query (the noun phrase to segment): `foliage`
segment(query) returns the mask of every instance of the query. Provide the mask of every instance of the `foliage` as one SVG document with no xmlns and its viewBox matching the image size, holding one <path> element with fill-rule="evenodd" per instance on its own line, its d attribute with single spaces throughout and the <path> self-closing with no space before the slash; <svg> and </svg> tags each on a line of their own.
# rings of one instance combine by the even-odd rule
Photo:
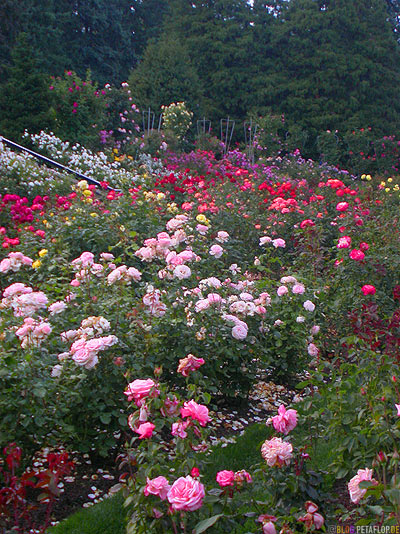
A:
<svg viewBox="0 0 400 534">
<path fill-rule="evenodd" d="M 26 128 L 36 133 L 45 128 L 52 127 L 52 118 L 49 112 L 49 98 L 46 77 L 38 71 L 37 64 L 33 49 L 30 45 L 26 34 L 20 34 L 19 38 L 14 47 L 11 54 L 12 63 L 8 69 L 8 81 L 1 86 L 0 95 L 0 127 L 3 135 L 19 142 Z"/>
</svg>

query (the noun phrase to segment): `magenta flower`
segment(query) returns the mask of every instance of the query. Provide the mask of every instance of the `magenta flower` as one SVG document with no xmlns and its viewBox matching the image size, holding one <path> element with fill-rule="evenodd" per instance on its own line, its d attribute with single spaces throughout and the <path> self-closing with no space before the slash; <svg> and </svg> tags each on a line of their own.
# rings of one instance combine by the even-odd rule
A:
<svg viewBox="0 0 400 534">
<path fill-rule="evenodd" d="M 135 431 L 139 435 L 139 439 L 143 439 L 151 437 L 153 433 L 155 426 L 153 423 L 147 422 L 140 425 L 138 427 Z"/>
</svg>

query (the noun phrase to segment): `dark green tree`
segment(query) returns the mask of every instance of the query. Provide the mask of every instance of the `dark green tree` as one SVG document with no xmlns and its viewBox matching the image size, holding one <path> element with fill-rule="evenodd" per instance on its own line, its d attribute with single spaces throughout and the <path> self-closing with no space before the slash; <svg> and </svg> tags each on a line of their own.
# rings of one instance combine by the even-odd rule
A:
<svg viewBox="0 0 400 534">
<path fill-rule="evenodd" d="M 166 20 L 165 31 L 174 31 L 187 48 L 190 57 L 197 70 L 198 74 L 205 89 L 205 112 L 210 118 L 219 119 L 228 115 L 240 118 L 245 116 L 249 103 L 248 97 L 253 91 L 253 70 L 251 65 L 253 56 L 253 40 L 252 13 L 250 5 L 245 0 L 206 0 L 202 1 L 180 0 L 171 0 L 171 16 Z"/>
<path fill-rule="evenodd" d="M 168 105 L 173 102 L 184 101 L 190 110 L 199 111 L 202 106 L 202 98 L 203 90 L 198 76 L 186 48 L 174 33 L 168 34 L 164 33 L 158 41 L 152 41 L 146 49 L 143 59 L 138 66 L 132 73 L 129 79 L 129 84 L 131 88 L 134 101 L 138 104 L 140 109 L 146 109 L 150 107 L 153 111 L 158 112 L 162 105 Z"/>
<path fill-rule="evenodd" d="M 278 74 L 272 73 L 274 85 L 267 102 L 272 108 L 286 114 L 290 121 L 299 124 L 310 132 L 314 138 L 324 130 L 345 130 L 370 126 L 377 132 L 389 134 L 397 131 L 400 117 L 400 53 L 387 14 L 385 0 L 292 0 L 287 5 L 274 34 L 274 46 L 277 56 Z"/>
<path fill-rule="evenodd" d="M 32 133 L 37 133 L 52 126 L 52 121 L 49 109 L 49 93 L 47 77 L 38 71 L 37 62 L 26 34 L 20 34 L 11 53 L 12 64 L 9 69 L 7 82 L 0 87 L 0 131 L 5 137 L 9 137 L 13 140 L 19 140 L 25 129 Z"/>
<path fill-rule="evenodd" d="M 21 30 L 21 20 L 18 0 L 3 0 L 0 4 L 0 22 L 1 20 L 0 29 L 0 82 L 4 80 L 6 73 L 7 67 L 9 67 L 11 62 L 11 48 L 10 43 L 14 43 L 18 34 Z"/>
</svg>

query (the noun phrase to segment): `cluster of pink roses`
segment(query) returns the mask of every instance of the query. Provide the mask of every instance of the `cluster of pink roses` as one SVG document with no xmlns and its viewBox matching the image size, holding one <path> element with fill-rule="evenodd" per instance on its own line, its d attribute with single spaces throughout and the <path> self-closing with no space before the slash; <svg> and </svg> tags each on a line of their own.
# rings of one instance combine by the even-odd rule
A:
<svg viewBox="0 0 400 534">
<path fill-rule="evenodd" d="M 37 321 L 30 317 L 26 317 L 22 326 L 16 330 L 16 334 L 21 341 L 21 347 L 25 349 L 31 346 L 37 347 L 40 346 L 44 339 L 51 333 L 52 329 L 49 323 L 42 321 Z"/>
<path fill-rule="evenodd" d="M 104 317 L 98 316 L 92 316 L 82 320 L 79 330 L 69 330 L 61 333 L 62 341 L 73 342 L 68 352 L 64 352 L 58 356 L 59 360 L 63 361 L 69 357 L 78 365 L 91 370 L 98 362 L 98 353 L 112 346 L 118 342 L 118 338 L 114 335 L 110 335 L 101 337 L 93 337 L 102 334 L 110 329 L 110 323 Z"/>
<path fill-rule="evenodd" d="M 110 335 L 105 337 L 95 338 L 88 340 L 81 338 L 74 342 L 71 347 L 69 353 L 72 358 L 77 365 L 85 367 L 87 369 L 92 369 L 98 362 L 98 353 L 112 346 L 117 343 L 118 339 L 115 335 Z"/>
<path fill-rule="evenodd" d="M 222 489 L 226 487 L 230 488 L 236 485 L 239 489 L 244 483 L 244 482 L 248 483 L 252 483 L 252 478 L 250 474 L 245 470 L 241 470 L 236 472 L 229 470 L 222 470 L 217 473 L 216 478 L 217 483 L 219 484 Z"/>
<path fill-rule="evenodd" d="M 31 266 L 33 262 L 32 259 L 24 255 L 20 252 L 10 252 L 7 257 L 0 261 L 0 273 L 8 273 L 9 271 L 18 272 L 23 265 L 27 265 Z"/>
<path fill-rule="evenodd" d="M 134 401 L 136 405 L 140 410 L 139 415 L 131 414 L 128 418 L 128 424 L 132 431 L 139 435 L 139 439 L 143 439 L 151 437 L 155 428 L 154 424 L 148 421 L 148 409 L 146 405 L 146 400 L 148 397 L 152 398 L 160 396 L 160 391 L 157 384 L 151 379 L 137 379 L 128 384 L 124 393 L 127 397 L 128 401 Z M 176 416 L 180 414 L 182 420 L 173 423 L 171 431 L 172 435 L 183 439 L 187 437 L 187 429 L 197 421 L 203 428 L 210 421 L 209 412 L 207 407 L 197 403 L 193 400 L 187 401 L 179 408 L 179 401 L 176 399 L 171 399 L 167 398 L 161 410 L 162 415 Z"/>
<path fill-rule="evenodd" d="M 31 316 L 41 309 L 47 307 L 48 301 L 47 296 L 42 292 L 34 292 L 33 289 L 21 283 L 14 283 L 6 288 L 3 293 L 3 297 L 0 305 L 4 308 L 12 308 L 16 317 L 22 317 Z"/>
</svg>

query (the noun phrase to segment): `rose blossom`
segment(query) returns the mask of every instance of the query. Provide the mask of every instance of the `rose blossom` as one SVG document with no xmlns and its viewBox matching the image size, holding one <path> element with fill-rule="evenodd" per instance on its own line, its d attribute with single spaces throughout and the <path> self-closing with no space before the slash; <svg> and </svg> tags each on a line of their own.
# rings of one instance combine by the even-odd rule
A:
<svg viewBox="0 0 400 534">
<path fill-rule="evenodd" d="M 147 478 L 147 482 L 144 491 L 145 496 L 149 496 L 150 494 L 154 495 L 159 496 L 161 500 L 166 500 L 167 496 L 170 486 L 168 481 L 164 476 L 160 476 L 153 479 Z"/>
<path fill-rule="evenodd" d="M 282 440 L 283 439 L 275 437 L 270 440 L 265 441 L 261 448 L 261 452 L 262 456 L 269 466 L 272 467 L 276 466 L 281 467 L 289 464 L 292 457 L 293 448 L 291 444 Z"/>
<path fill-rule="evenodd" d="M 135 428 L 135 432 L 139 434 L 139 439 L 142 439 L 151 437 L 155 426 L 154 424 L 149 422 L 145 422 L 145 423 L 140 424 L 136 430 Z"/>
<path fill-rule="evenodd" d="M 272 521 L 268 521 L 263 524 L 263 534 L 276 534 L 276 529 Z"/>
<path fill-rule="evenodd" d="M 65 310 L 67 306 L 64 301 L 57 301 L 50 305 L 48 309 L 50 313 L 50 315 L 53 315 L 58 314 Z"/>
<path fill-rule="evenodd" d="M 169 490 L 167 496 L 169 502 L 174 510 L 191 511 L 197 510 L 202 506 L 205 493 L 203 484 L 189 476 L 185 477 L 181 477 L 175 481 Z"/>
<path fill-rule="evenodd" d="M 308 354 L 313 357 L 318 355 L 319 354 L 319 350 L 316 346 L 315 344 L 311 343 L 308 346 Z"/>
<path fill-rule="evenodd" d="M 193 354 L 189 354 L 183 359 L 179 360 L 179 364 L 177 372 L 182 374 L 183 376 L 187 377 L 191 371 L 194 371 L 201 367 L 205 362 L 203 358 L 196 358 Z"/>
<path fill-rule="evenodd" d="M 395 404 L 397 411 L 397 416 L 399 416 L 400 418 L 400 404 Z"/>
<path fill-rule="evenodd" d="M 229 238 L 229 233 L 225 231 L 219 231 L 217 234 L 216 240 L 219 242 L 223 243 L 230 239 Z"/>
<path fill-rule="evenodd" d="M 347 248 L 349 248 L 351 244 L 351 237 L 349 236 L 343 236 L 339 238 L 337 246 L 338 249 Z"/>
<path fill-rule="evenodd" d="M 238 486 L 242 486 L 244 482 L 251 483 L 253 482 L 251 475 L 245 470 L 241 470 L 234 473 L 234 480 Z"/>
<path fill-rule="evenodd" d="M 361 261 L 365 258 L 365 254 L 360 250 L 358 249 L 354 249 L 350 252 L 349 257 L 352 259 L 356 261 Z"/>
<path fill-rule="evenodd" d="M 222 256 L 223 252 L 223 248 L 219 245 L 212 245 L 208 253 L 216 258 L 220 258 Z"/>
<path fill-rule="evenodd" d="M 303 284 L 299 283 L 297 283 L 293 286 L 292 290 L 293 294 L 302 294 L 305 292 L 305 288 Z"/>
<path fill-rule="evenodd" d="M 231 333 L 233 338 L 237 339 L 238 340 L 243 340 L 247 337 L 248 333 L 248 326 L 245 322 L 241 321 L 238 321 L 237 323 L 232 329 Z"/>
<path fill-rule="evenodd" d="M 363 469 L 359 469 L 354 477 L 349 481 L 348 486 L 351 501 L 356 504 L 360 503 L 359 502 L 366 493 L 367 489 L 361 489 L 359 486 L 360 482 L 365 481 L 370 481 L 376 484 L 376 481 L 372 477 L 374 471 L 367 468 Z"/>
<path fill-rule="evenodd" d="M 280 297 L 288 293 L 288 288 L 285 286 L 280 286 L 277 290 L 277 295 Z"/>
<path fill-rule="evenodd" d="M 285 406 L 281 404 L 278 410 L 278 415 L 268 419 L 267 424 L 272 422 L 273 426 L 278 432 L 282 432 L 286 435 L 297 426 L 297 411 L 293 409 L 286 410 Z"/>
<path fill-rule="evenodd" d="M 219 471 L 216 476 L 216 480 L 220 487 L 232 486 L 234 485 L 234 481 L 235 473 L 232 471 L 226 470 L 222 470 L 224 471 Z"/>
<path fill-rule="evenodd" d="M 262 246 L 266 244 L 268 244 L 272 242 L 272 238 L 268 236 L 262 236 L 259 241 L 259 245 Z"/>
<path fill-rule="evenodd" d="M 346 211 L 348 209 L 349 205 L 347 202 L 341 202 L 336 205 L 336 210 L 342 212 Z"/>
<path fill-rule="evenodd" d="M 128 401 L 134 400 L 137 406 L 140 407 L 142 404 L 142 400 L 150 395 L 156 398 L 160 393 L 156 386 L 155 382 L 151 379 L 136 379 L 128 385 L 124 393 L 126 396 L 127 394 Z"/>
<path fill-rule="evenodd" d="M 362 292 L 365 296 L 370 295 L 374 295 L 376 292 L 376 288 L 372 285 L 364 285 L 361 289 Z"/>
<path fill-rule="evenodd" d="M 187 436 L 186 430 L 190 423 L 190 422 L 191 421 L 187 420 L 185 421 L 180 421 L 172 424 L 171 434 L 174 436 L 179 437 L 184 440 Z"/>
<path fill-rule="evenodd" d="M 308 300 L 304 302 L 303 307 L 308 311 L 313 312 L 315 309 L 315 304 L 309 300 Z"/>
<path fill-rule="evenodd" d="M 284 248 L 286 245 L 286 243 L 284 239 L 278 238 L 273 240 L 272 243 L 275 248 Z"/>
<path fill-rule="evenodd" d="M 181 280 L 189 278 L 191 275 L 191 270 L 188 266 L 184 265 L 179 265 L 177 266 L 176 266 L 173 272 L 174 276 L 178 279 Z"/>
<path fill-rule="evenodd" d="M 185 402 L 181 410 L 181 415 L 183 418 L 190 417 L 194 420 L 198 420 L 201 426 L 205 426 L 210 420 L 208 408 L 206 406 L 198 404 L 193 400 Z"/>
</svg>

